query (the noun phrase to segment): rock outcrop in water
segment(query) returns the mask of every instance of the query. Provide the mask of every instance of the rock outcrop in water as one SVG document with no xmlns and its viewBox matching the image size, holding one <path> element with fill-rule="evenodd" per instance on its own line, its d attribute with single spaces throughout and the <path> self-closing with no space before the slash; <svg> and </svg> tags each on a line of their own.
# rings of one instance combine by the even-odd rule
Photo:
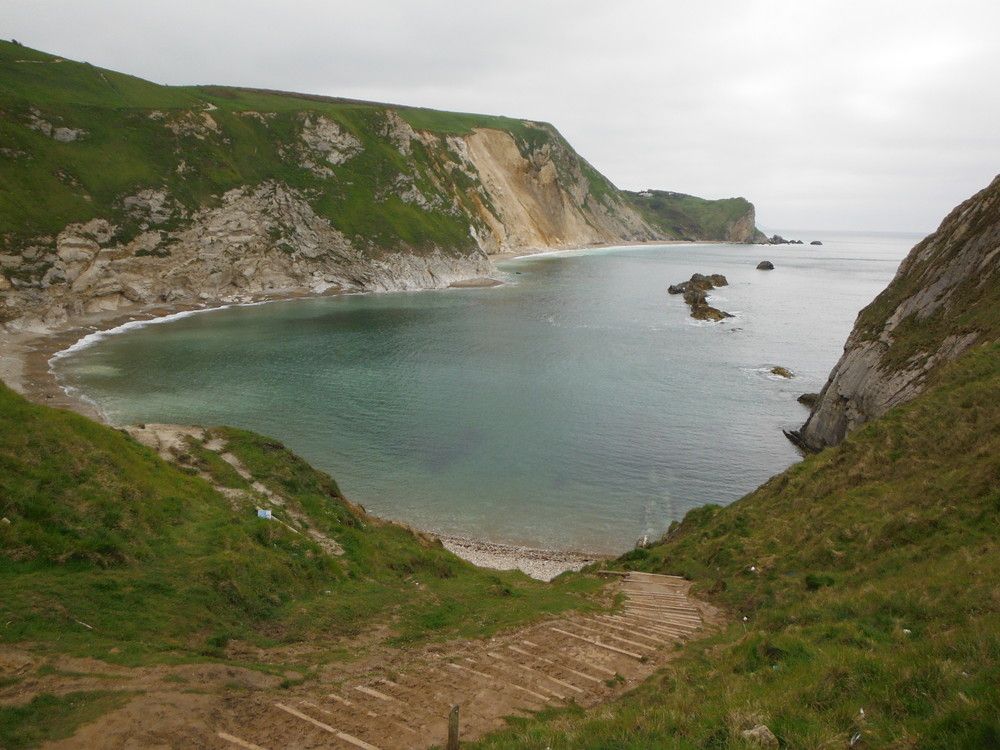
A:
<svg viewBox="0 0 1000 750">
<path fill-rule="evenodd" d="M 1000 176 L 992 184 L 953 210 L 936 231 L 913 248 L 886 289 L 860 313 L 843 351 L 803 428 L 788 434 L 791 440 L 812 451 L 836 444 L 860 425 L 917 396 L 932 379 L 937 368 L 976 345 L 996 340 L 1000 329 L 1000 193 Z"/>
<path fill-rule="evenodd" d="M 18 147 L 0 149 L 0 166 L 11 194 L 0 205 L 0 325 L 9 331 L 50 330 L 84 313 L 127 309 L 152 304 L 196 304 L 335 290 L 374 291 L 441 287 L 496 273 L 488 255 L 519 250 L 684 238 L 746 241 L 755 233 L 753 205 L 742 199 L 711 201 L 670 193 L 668 202 L 683 234 L 663 222 L 638 199 L 619 190 L 576 153 L 551 124 L 509 118 L 441 112 L 280 92 L 212 87 L 173 89 L 63 59 L 0 41 L 0 77 L 11 84 L 0 89 L 0 122 Z M 81 92 L 71 105 L 65 102 L 65 90 Z M 31 86 L 30 103 L 15 93 Z"/>
<path fill-rule="evenodd" d="M 691 317 L 700 320 L 718 321 L 734 316 L 708 304 L 707 299 L 707 292 L 719 286 L 727 286 L 728 282 L 725 276 L 721 274 L 706 275 L 695 273 L 690 280 L 670 285 L 668 289 L 668 294 L 682 294 L 684 301 L 691 307 Z"/>
</svg>

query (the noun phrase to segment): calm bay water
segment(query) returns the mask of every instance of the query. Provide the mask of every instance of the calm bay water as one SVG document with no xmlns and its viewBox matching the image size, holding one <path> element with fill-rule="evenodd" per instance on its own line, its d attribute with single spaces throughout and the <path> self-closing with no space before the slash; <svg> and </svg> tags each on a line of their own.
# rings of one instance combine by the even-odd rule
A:
<svg viewBox="0 0 1000 750">
<path fill-rule="evenodd" d="M 539 256 L 502 263 L 511 283 L 498 288 L 320 298 L 220 310 L 106 336 L 56 362 L 62 382 L 87 394 L 114 423 L 151 422 L 229 424 L 272 435 L 337 479 L 346 495 L 380 515 L 400 519 L 425 529 L 504 542 L 602 552 L 622 551 L 644 535 L 656 536 L 690 508 L 707 502 L 730 503 L 800 458 L 780 429 L 800 425 L 807 413 L 795 396 L 820 389 L 839 355 L 856 313 L 884 287 L 917 237 L 816 234 L 825 245 L 765 247 L 721 245 L 650 246 Z M 724 273 L 731 285 L 716 291 L 713 304 L 737 315 L 723 324 L 696 323 L 679 297 L 666 295 L 666 286 L 695 272 Z M 791 381 L 768 375 L 771 365 L 785 365 L 797 374 Z M 774 261 L 777 270 L 762 273 L 754 268 L 764 257 Z"/>
</svg>

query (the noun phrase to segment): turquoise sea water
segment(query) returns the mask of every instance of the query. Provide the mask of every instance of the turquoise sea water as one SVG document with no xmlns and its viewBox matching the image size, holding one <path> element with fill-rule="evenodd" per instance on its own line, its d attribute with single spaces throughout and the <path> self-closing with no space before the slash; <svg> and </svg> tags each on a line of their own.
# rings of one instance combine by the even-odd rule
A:
<svg viewBox="0 0 1000 750">
<path fill-rule="evenodd" d="M 887 284 L 915 237 L 824 234 L 822 247 L 703 245 L 648 246 L 535 256 L 501 264 L 511 283 L 498 288 L 334 297 L 223 309 L 105 336 L 55 362 L 63 384 L 83 391 L 114 423 L 163 422 L 237 425 L 274 436 L 337 479 L 346 495 L 376 513 L 439 532 L 535 546 L 617 553 L 645 535 L 656 536 L 689 508 L 708 502 L 730 503 L 800 458 L 780 429 L 800 425 L 807 413 L 795 396 L 822 388 L 857 313 Z M 695 323 L 681 299 L 666 293 L 667 284 L 687 279 L 693 272 L 724 273 L 731 284 L 713 294 L 714 305 L 737 315 L 723 324 Z M 767 373 L 772 365 L 788 366 L 797 376 L 785 381 Z M 771 273 L 754 270 L 763 257 L 776 263 Z"/>
</svg>

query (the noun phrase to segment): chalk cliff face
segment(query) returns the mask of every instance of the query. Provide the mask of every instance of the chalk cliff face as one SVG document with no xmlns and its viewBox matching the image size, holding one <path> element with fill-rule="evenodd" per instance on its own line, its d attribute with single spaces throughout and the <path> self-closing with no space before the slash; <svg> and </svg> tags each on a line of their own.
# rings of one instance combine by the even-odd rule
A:
<svg viewBox="0 0 1000 750">
<path fill-rule="evenodd" d="M 552 248 L 613 242 L 655 239 L 660 235 L 611 189 L 602 198 L 597 196 L 584 172 L 584 163 L 553 130 L 542 145 L 523 154 L 510 133 L 492 129 L 478 129 L 465 138 L 468 157 L 479 177 L 493 209 L 481 213 L 490 230 L 488 243 L 499 250 L 514 250 L 527 247 Z"/>
<path fill-rule="evenodd" d="M 808 449 L 817 450 L 840 442 L 853 429 L 918 395 L 932 381 L 936 369 L 976 345 L 996 340 L 1000 331 L 1000 176 L 989 186 L 953 210 L 936 231 L 913 248 L 887 289 L 860 313 L 843 353 L 803 428 L 788 436 Z"/>
<path fill-rule="evenodd" d="M 734 214 L 729 201 L 706 201 L 688 196 L 671 210 L 672 225 L 656 220 L 579 156 L 551 124 L 509 118 L 443 112 L 279 92 L 213 87 L 173 89 L 0 41 L 0 183 L 6 187 L 0 203 L 0 325 L 10 331 L 52 329 L 83 314 L 154 304 L 210 303 L 331 290 L 378 291 L 439 287 L 496 272 L 488 256 L 499 252 L 677 238 L 746 241 L 753 230 L 753 206 L 740 198 Z"/>
</svg>

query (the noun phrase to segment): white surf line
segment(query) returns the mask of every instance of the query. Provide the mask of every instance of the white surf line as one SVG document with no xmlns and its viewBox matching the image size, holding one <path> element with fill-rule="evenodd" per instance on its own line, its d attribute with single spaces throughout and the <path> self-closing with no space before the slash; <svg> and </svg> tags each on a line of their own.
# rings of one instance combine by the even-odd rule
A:
<svg viewBox="0 0 1000 750">
<path fill-rule="evenodd" d="M 276 702 L 274 705 L 278 708 L 292 715 L 332 734 L 342 740 L 350 744 L 363 750 L 380 750 L 378 747 L 370 744 L 345 732 L 343 732 L 308 715 L 282 703 Z"/>
<path fill-rule="evenodd" d="M 563 658 L 569 659 L 581 665 L 604 673 L 612 677 L 616 675 L 615 671 L 585 660 L 561 650 L 559 652 Z M 520 641 L 525 645 L 551 653 L 551 649 L 539 645 L 529 640 L 523 639 Z"/>
<path fill-rule="evenodd" d="M 508 649 L 527 657 L 546 663 L 555 667 L 571 673 L 583 679 L 593 682 L 597 684 L 601 684 L 601 679 L 578 671 L 565 665 L 542 656 L 535 655 L 529 652 L 512 645 L 507 645 Z"/>
<path fill-rule="evenodd" d="M 554 627 L 550 627 L 551 630 L 558 633 L 590 644 L 607 650 L 628 656 L 637 660 L 642 661 L 647 658 L 643 655 L 632 652 L 583 636 Z"/>
<path fill-rule="evenodd" d="M 247 750 L 267 750 L 259 745 L 245 741 L 235 736 L 222 731 L 218 731 L 216 736 L 230 743 L 238 746 Z"/>
</svg>

